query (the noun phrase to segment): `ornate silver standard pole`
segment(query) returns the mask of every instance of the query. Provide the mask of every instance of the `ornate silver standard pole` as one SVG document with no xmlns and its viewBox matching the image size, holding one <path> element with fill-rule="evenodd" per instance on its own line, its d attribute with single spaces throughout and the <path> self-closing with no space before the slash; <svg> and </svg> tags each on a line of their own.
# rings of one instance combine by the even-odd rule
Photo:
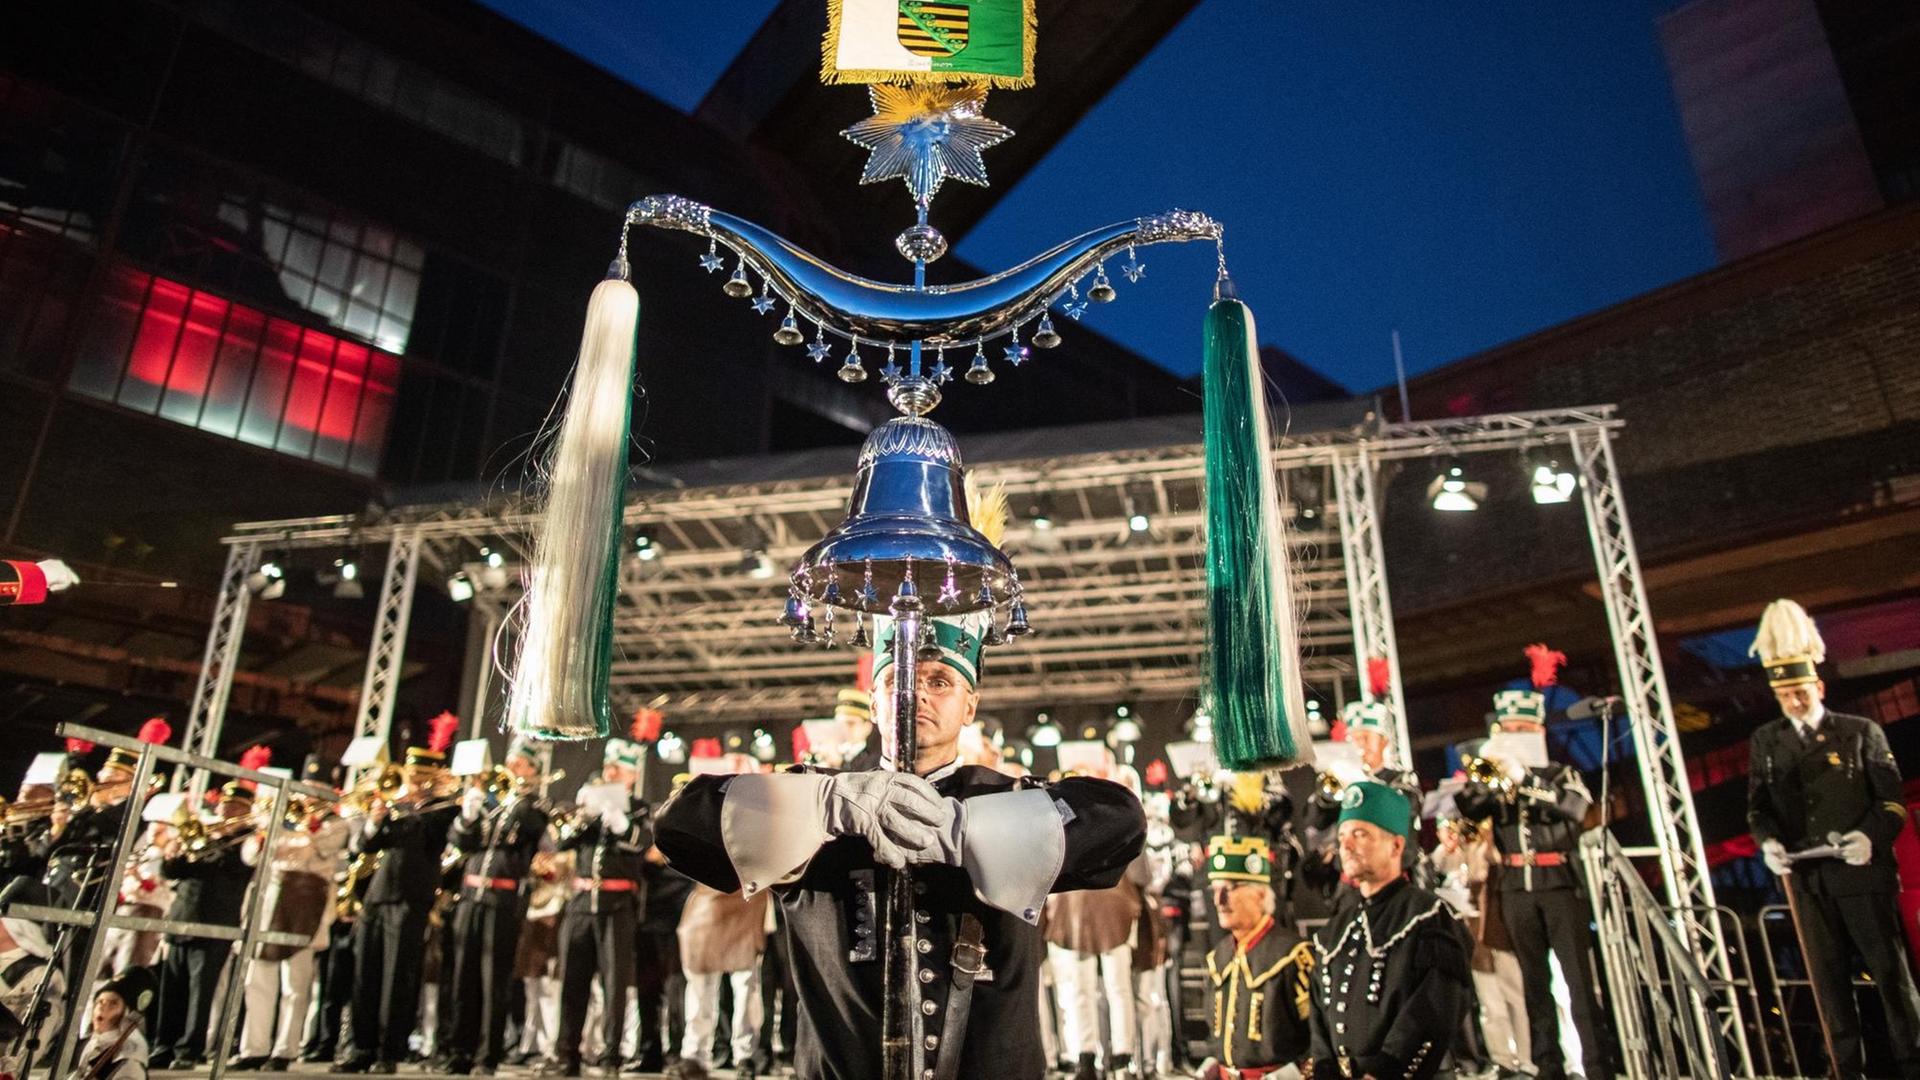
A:
<svg viewBox="0 0 1920 1080">
<path fill-rule="evenodd" d="M 917 1080 L 924 1055 L 918 1032 L 921 1016 L 918 1006 L 919 985 L 915 977 L 914 896 L 911 870 L 905 868 L 887 873 L 882 1024 L 882 1063 L 885 1080 Z M 918 649 L 923 623 L 923 608 L 908 574 L 889 608 L 897 630 L 893 642 L 893 770 L 911 773 L 916 756 L 917 686 Z"/>
</svg>

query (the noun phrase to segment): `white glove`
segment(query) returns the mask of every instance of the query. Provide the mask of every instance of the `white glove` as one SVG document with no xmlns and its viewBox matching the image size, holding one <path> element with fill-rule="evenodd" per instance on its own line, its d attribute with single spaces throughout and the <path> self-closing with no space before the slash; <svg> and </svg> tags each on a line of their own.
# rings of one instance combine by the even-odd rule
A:
<svg viewBox="0 0 1920 1080">
<path fill-rule="evenodd" d="M 36 563 L 46 577 L 46 586 L 49 592 L 58 592 L 81 582 L 78 576 L 64 561 L 57 559 L 49 559 Z"/>
<path fill-rule="evenodd" d="M 613 811 L 602 816 L 601 823 L 604 830 L 616 835 L 622 835 L 626 833 L 631 823 L 628 815 L 620 811 Z"/>
<path fill-rule="evenodd" d="M 1764 842 L 1761 847 L 1763 860 L 1770 871 L 1779 876 L 1785 876 L 1791 873 L 1791 865 L 1785 845 L 1776 839 L 1771 839 Z"/>
<path fill-rule="evenodd" d="M 1517 760 L 1495 759 L 1500 768 L 1510 781 L 1517 784 L 1524 780 L 1528 771 L 1526 766 Z"/>
<path fill-rule="evenodd" d="M 1862 831 L 1854 830 L 1839 836 L 1836 846 L 1840 848 L 1843 861 L 1852 866 L 1866 866 L 1872 861 L 1872 842 Z"/>
<path fill-rule="evenodd" d="M 479 788 L 470 788 L 462 795 L 461 806 L 461 817 L 468 821 L 477 820 L 481 815 L 485 807 L 486 797 L 485 791 Z"/>
<path fill-rule="evenodd" d="M 951 821 L 952 810 L 927 781 L 911 774 L 882 771 L 837 774 L 824 789 L 823 823 L 828 834 L 866 838 L 878 862 L 898 870 L 910 861 L 929 861 L 928 851 L 938 852 L 943 828 Z M 931 855 L 931 861 L 940 861 L 939 853 Z"/>
</svg>

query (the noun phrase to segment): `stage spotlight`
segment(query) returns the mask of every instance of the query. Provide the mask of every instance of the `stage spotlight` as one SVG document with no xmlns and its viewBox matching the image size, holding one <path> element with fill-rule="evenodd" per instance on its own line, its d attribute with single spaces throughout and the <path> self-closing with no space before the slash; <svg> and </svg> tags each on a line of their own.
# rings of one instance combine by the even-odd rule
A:
<svg viewBox="0 0 1920 1080">
<path fill-rule="evenodd" d="M 656 752 L 662 761 L 671 764 L 680 764 L 686 761 L 688 748 L 683 739 L 672 731 L 662 733 L 655 745 Z"/>
<path fill-rule="evenodd" d="M 284 595 L 286 588 L 284 568 L 276 561 L 270 558 L 261 563 L 257 569 L 247 577 L 245 584 L 251 593 L 257 598 L 264 600 L 275 600 Z"/>
<path fill-rule="evenodd" d="M 339 558 L 334 563 L 336 580 L 333 587 L 333 596 L 338 599 L 355 600 L 364 598 L 364 589 L 360 582 L 357 561 L 353 559 Z"/>
<path fill-rule="evenodd" d="M 649 535 L 642 534 L 637 536 L 635 542 L 638 558 L 643 561 L 652 561 L 658 558 L 660 554 L 659 548 Z"/>
<path fill-rule="evenodd" d="M 1139 512 L 1130 501 L 1129 508 L 1128 527 L 1132 533 L 1144 533 L 1150 530 L 1151 524 L 1150 518 L 1147 514 Z"/>
<path fill-rule="evenodd" d="M 509 575 L 503 566 L 495 564 L 490 558 L 489 563 L 478 571 L 478 587 L 486 591 L 499 591 L 505 589 L 509 583 Z M 494 553 L 493 557 L 497 557 L 499 553 Z"/>
<path fill-rule="evenodd" d="M 487 548 L 482 548 L 481 552 L 488 568 L 499 569 L 504 566 L 504 557 L 500 552 Z"/>
<path fill-rule="evenodd" d="M 463 571 L 457 571 L 447 579 L 446 585 L 449 596 L 454 602 L 459 603 L 470 601 L 475 593 L 475 585 L 471 578 Z"/>
<path fill-rule="evenodd" d="M 1109 741 L 1118 744 L 1131 744 L 1137 742 L 1142 736 L 1142 730 L 1130 707 L 1123 704 L 1115 709 L 1115 718 L 1109 733 Z"/>
<path fill-rule="evenodd" d="M 1034 747 L 1041 748 L 1057 747 L 1063 740 L 1063 734 L 1060 728 L 1052 722 L 1048 714 L 1043 712 L 1038 714 L 1036 725 L 1031 731 L 1029 740 Z"/>
<path fill-rule="evenodd" d="M 748 550 L 743 553 L 741 571 L 753 580 L 764 580 L 772 578 L 775 572 L 774 562 L 764 550 Z"/>
<path fill-rule="evenodd" d="M 1549 505 L 1569 502 L 1578 482 L 1574 473 L 1569 472 L 1553 447 L 1539 447 L 1528 452 L 1525 459 L 1530 480 L 1531 493 L 1536 504 Z"/>
<path fill-rule="evenodd" d="M 1445 512 L 1468 512 L 1477 510 L 1487 491 L 1486 484 L 1469 480 L 1465 471 L 1458 459 L 1449 458 L 1444 460 L 1440 471 L 1429 485 L 1427 493 L 1433 509 Z"/>
<path fill-rule="evenodd" d="M 753 735 L 751 746 L 752 756 L 757 760 L 764 763 L 769 763 L 775 760 L 777 753 L 776 746 L 773 736 L 764 729 L 756 729 Z"/>
<path fill-rule="evenodd" d="M 1032 528 L 1037 531 L 1050 531 L 1054 526 L 1049 498 L 1041 497 L 1028 506 L 1026 513 Z"/>
<path fill-rule="evenodd" d="M 1209 713 L 1202 709 L 1194 713 L 1188 724 L 1188 729 L 1191 740 L 1210 744 L 1213 740 L 1212 720 Z"/>
</svg>

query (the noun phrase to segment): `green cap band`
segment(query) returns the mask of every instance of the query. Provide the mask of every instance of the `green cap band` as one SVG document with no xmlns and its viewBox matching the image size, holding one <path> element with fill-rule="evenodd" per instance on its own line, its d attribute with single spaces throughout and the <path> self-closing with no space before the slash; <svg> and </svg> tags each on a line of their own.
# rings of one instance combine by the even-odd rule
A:
<svg viewBox="0 0 1920 1080">
<path fill-rule="evenodd" d="M 947 619 L 932 619 L 930 623 L 940 651 L 940 661 L 959 673 L 970 687 L 977 687 L 984 650 L 984 636 L 972 627 Z M 873 674 L 875 679 L 894 662 L 893 649 L 897 625 L 892 619 L 876 620 L 879 624 L 875 637 Z"/>
<path fill-rule="evenodd" d="M 1492 695 L 1496 722 L 1517 721 L 1544 724 L 1546 719 L 1546 704 L 1544 695 L 1534 690 L 1503 690 Z"/>
<path fill-rule="evenodd" d="M 1261 837 L 1231 837 L 1222 835 L 1213 837 L 1208 845 L 1207 877 L 1211 881 L 1248 882 L 1266 884 L 1271 883 L 1272 857 L 1269 843 Z"/>
<path fill-rule="evenodd" d="M 1390 786 L 1371 781 L 1361 781 L 1346 786 L 1340 795 L 1341 805 L 1338 821 L 1343 823 L 1349 820 L 1365 821 L 1395 835 L 1407 837 L 1412 819 L 1412 805 L 1404 794 Z"/>
</svg>

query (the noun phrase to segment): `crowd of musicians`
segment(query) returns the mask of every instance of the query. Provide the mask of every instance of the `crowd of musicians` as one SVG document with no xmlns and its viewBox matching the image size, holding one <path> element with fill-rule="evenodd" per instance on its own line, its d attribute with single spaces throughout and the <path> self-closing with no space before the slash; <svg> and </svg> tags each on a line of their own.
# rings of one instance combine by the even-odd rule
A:
<svg viewBox="0 0 1920 1080">
<path fill-rule="evenodd" d="M 979 641 L 939 624 L 939 663 L 921 664 L 917 757 L 908 771 L 883 768 L 892 672 L 884 642 L 873 689 L 842 692 L 836 739 L 815 741 L 800 768 L 692 770 L 659 807 L 640 798 L 644 744 L 609 738 L 599 776 L 561 792 L 540 745 L 514 741 L 498 765 L 458 777 L 448 765 L 449 724 L 397 764 L 365 768 L 336 800 L 275 800 L 244 779 L 213 789 L 204 808 L 146 815 L 132 859 L 109 865 L 135 799 L 136 753 L 69 745 L 68 770 L 24 787 L 6 812 L 0 904 L 93 909 L 167 920 L 178 932 L 106 929 L 96 951 L 80 930 L 0 916 L 0 1074 L 80 1043 L 74 1076 L 126 1080 L 228 1057 L 230 1068 L 284 1071 L 297 1061 L 327 1063 L 332 1072 L 485 1074 L 527 1063 L 544 1075 L 641 1073 L 877 1077 L 882 1009 L 892 995 L 909 1001 L 918 1076 L 1226 1077 L 1614 1076 L 1615 1058 L 1578 847 L 1600 815 L 1578 769 L 1509 750 L 1544 732 L 1549 710 L 1541 688 L 1496 693 L 1492 731 L 1451 782 L 1433 786 L 1393 763 L 1390 713 L 1378 702 L 1351 704 L 1341 719 L 1356 767 L 1290 790 L 1277 776 L 1194 773 L 1152 793 L 1118 762 L 1040 779 L 968 729 L 979 700 Z M 1768 867 L 1792 881 L 1800 930 L 1839 1076 L 1865 1075 L 1851 953 L 1862 956 L 1886 1011 L 1889 1056 L 1904 1076 L 1920 1076 L 1920 1004 L 1906 958 L 1891 845 L 1906 821 L 1897 767 L 1877 724 L 1824 709 L 1816 633 L 1780 629 L 1759 642 L 1782 714 L 1753 737 L 1748 821 Z M 882 916 L 889 872 L 913 874 L 907 986 L 889 983 Z M 238 963 L 230 940 L 187 933 L 185 924 L 240 925 L 256 880 L 261 916 L 280 939 Z M 214 1045 L 229 979 L 242 980 L 232 1044 Z M 1205 958 L 1199 1001 L 1182 992 L 1182 956 Z M 1203 1029 L 1208 1056 L 1194 1061 L 1183 1033 Z"/>
</svg>

